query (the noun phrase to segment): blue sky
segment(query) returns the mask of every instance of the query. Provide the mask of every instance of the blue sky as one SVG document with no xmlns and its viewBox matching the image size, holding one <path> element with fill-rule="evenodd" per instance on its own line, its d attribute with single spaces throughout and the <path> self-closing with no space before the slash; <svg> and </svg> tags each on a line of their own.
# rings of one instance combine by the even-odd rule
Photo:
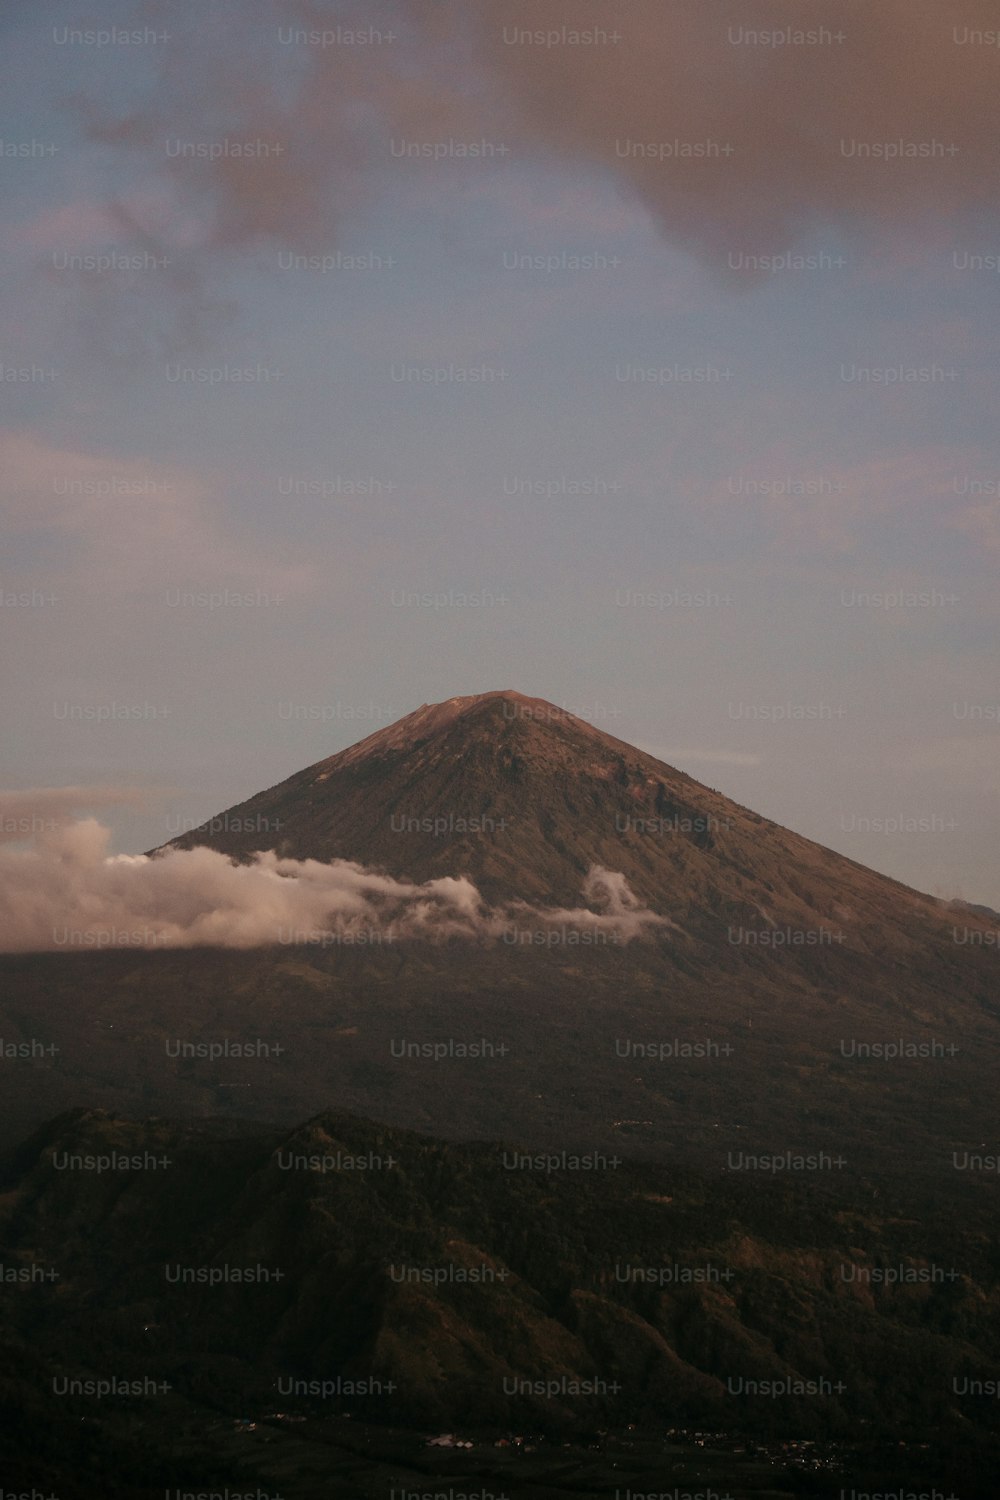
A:
<svg viewBox="0 0 1000 1500">
<path fill-rule="evenodd" d="M 781 823 L 930 892 L 997 904 L 997 597 L 1000 473 L 995 414 L 998 286 L 993 151 L 981 142 L 975 113 L 1000 55 L 952 41 L 934 92 L 904 120 L 895 62 L 858 5 L 835 8 L 856 51 L 856 113 L 875 138 L 917 138 L 961 141 L 959 158 L 879 164 L 853 185 L 833 148 L 809 171 L 795 157 L 841 127 L 827 97 L 808 120 L 802 107 L 834 61 L 792 41 L 747 60 L 695 7 L 552 6 L 553 16 L 621 17 L 621 43 L 505 47 L 495 33 L 524 7 L 484 5 L 494 27 L 438 29 L 432 6 L 415 5 L 383 44 L 282 46 L 277 26 L 351 24 L 347 7 L 267 4 L 23 6 L 8 13 L 3 119 L 7 294 L 0 320 L 6 537 L 2 575 L 8 787 L 141 788 L 143 802 L 101 810 L 123 851 L 161 843 L 179 817 L 194 823 L 427 701 L 507 686 L 563 704 Z M 741 96 L 741 161 L 621 170 L 610 139 L 678 139 L 655 64 L 676 55 Z M 210 163 L 168 157 L 166 142 L 282 145 L 280 157 Z M 504 143 L 506 155 L 438 160 L 394 158 L 391 141 Z M 56 42 L 57 29 L 119 26 L 171 33 L 136 45 Z M 907 45 L 940 57 L 946 11 L 927 7 Z M 144 256 L 142 269 L 95 269 L 71 256 Z M 791 25 L 800 7 L 760 5 L 761 26 Z M 803 257 L 754 274 L 742 267 L 749 255 Z M 689 137 L 722 136 L 733 121 L 697 119 Z M 622 53 L 641 70 L 624 104 Z M 866 819 L 897 819 L 898 832 L 864 831 Z M 295 269 L 293 256 L 325 258 L 328 269 Z M 44 154 L 6 154 L 34 140 Z"/>
</svg>

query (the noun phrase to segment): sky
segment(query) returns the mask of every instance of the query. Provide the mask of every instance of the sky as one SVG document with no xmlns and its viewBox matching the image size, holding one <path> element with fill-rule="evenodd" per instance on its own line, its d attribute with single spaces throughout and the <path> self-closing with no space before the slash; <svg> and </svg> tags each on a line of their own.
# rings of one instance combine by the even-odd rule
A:
<svg viewBox="0 0 1000 1500">
<path fill-rule="evenodd" d="M 6 6 L 0 124 L 5 294 L 0 311 L 0 594 L 5 734 L 0 787 L 100 815 L 118 852 L 146 850 L 427 702 L 504 687 L 552 700 L 784 825 L 924 891 L 998 906 L 1000 458 L 996 418 L 1000 245 L 995 120 L 1000 61 L 995 6 L 974 0 L 721 3 L 682 0 L 413 0 L 359 5 L 277 0 L 26 4 Z"/>
</svg>

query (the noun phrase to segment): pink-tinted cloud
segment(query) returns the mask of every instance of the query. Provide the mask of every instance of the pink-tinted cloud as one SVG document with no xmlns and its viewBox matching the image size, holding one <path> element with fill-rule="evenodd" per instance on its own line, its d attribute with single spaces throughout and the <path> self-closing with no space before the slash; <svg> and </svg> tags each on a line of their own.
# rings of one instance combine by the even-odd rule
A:
<svg viewBox="0 0 1000 1500">
<path fill-rule="evenodd" d="M 724 515 L 735 511 L 757 515 L 778 547 L 793 551 L 821 546 L 843 554 L 854 552 L 861 544 L 866 528 L 873 522 L 906 512 L 919 517 L 921 526 L 957 528 L 973 534 L 990 531 L 990 516 L 1000 516 L 1000 507 L 970 498 L 962 487 L 992 466 L 983 451 L 950 445 L 930 445 L 850 464 L 832 465 L 819 459 L 805 458 L 790 444 L 772 445 L 743 460 L 738 471 L 714 482 L 704 497 Z"/>
<path fill-rule="evenodd" d="M 536 909 L 522 902 L 491 910 L 468 878 L 441 878 L 418 884 L 402 881 L 347 861 L 296 861 L 262 851 L 242 865 L 211 849 L 167 850 L 156 856 L 108 856 L 109 831 L 92 818 L 36 833 L 34 847 L 0 846 L 0 944 L 4 951 L 44 951 L 63 948 L 215 946 L 240 949 L 275 944 L 329 944 L 413 940 L 517 941 L 512 934 L 539 931 L 565 943 L 567 929 L 606 941 L 625 942 L 674 926 L 668 920 L 641 906 L 621 874 L 593 867 L 582 888 L 587 906 L 569 910 Z"/>
<path fill-rule="evenodd" d="M 476 31 L 476 56 L 534 144 L 604 165 L 635 191 L 671 238 L 720 263 L 730 247 L 774 251 L 820 224 L 864 225 L 876 237 L 915 234 L 927 219 L 957 218 L 986 204 L 1000 177 L 991 120 L 996 86 L 996 50 L 955 37 L 996 26 L 990 0 L 960 0 L 951 6 L 914 6 L 907 0 L 844 0 L 803 10 L 799 0 L 704 4 L 702 0 L 634 0 L 622 7 L 553 0 L 542 18 L 532 0 L 492 0 L 468 9 L 455 2 L 449 10 Z M 544 45 L 518 37 L 586 26 L 620 34 L 617 43 Z M 818 42 L 759 40 L 812 32 Z M 423 0 L 422 14 L 441 16 L 442 6 Z M 684 154 L 689 146 L 705 147 L 702 155 Z"/>
<path fill-rule="evenodd" d="M 72 821 L 81 811 L 112 806 L 142 806 L 147 800 L 147 794 L 134 788 L 68 786 L 56 788 L 35 788 L 16 791 L 0 791 L 0 843 L 34 840 L 41 834 L 50 833 Z"/>
<path fill-rule="evenodd" d="M 100 245 L 114 245 L 124 239 L 148 236 L 179 251 L 195 248 L 205 240 L 208 228 L 189 212 L 167 183 L 160 182 L 112 199 L 80 198 L 43 210 L 9 228 L 7 234 L 11 246 L 49 254 L 61 251 L 75 253 Z"/>
<path fill-rule="evenodd" d="M 952 517 L 950 525 L 967 536 L 978 546 L 987 548 L 992 552 L 1000 552 L 1000 498 L 992 498 L 971 505 Z M 993 479 L 991 483 L 996 484 L 1000 481 Z"/>
<path fill-rule="evenodd" d="M 69 545 L 68 561 L 61 548 L 54 576 L 76 575 L 90 589 L 111 588 L 116 595 L 194 582 L 204 585 L 249 585 L 276 593 L 299 593 L 316 583 L 317 567 L 303 555 L 275 558 L 272 549 L 234 537 L 220 519 L 222 488 L 218 481 L 179 466 L 137 458 L 52 447 L 30 431 L 0 434 L 0 508 L 8 534 L 34 535 L 40 544 L 43 559 L 45 538 L 55 533 Z"/>
<path fill-rule="evenodd" d="M 8 237 L 12 246 L 47 252 L 62 250 L 78 251 L 114 240 L 117 230 L 115 218 L 104 203 L 87 200 L 78 200 L 44 210 L 10 229 Z"/>
<path fill-rule="evenodd" d="M 839 0 L 802 9 L 801 0 L 695 1 L 633 0 L 621 7 L 584 0 L 548 0 L 542 17 L 535 0 L 415 0 L 399 13 L 401 35 L 392 46 L 282 46 L 278 29 L 329 25 L 328 7 L 308 0 L 259 0 L 250 26 L 228 26 L 222 10 L 165 53 L 159 86 L 130 114 L 113 118 L 93 99 L 84 108 L 90 138 L 129 152 L 164 180 L 207 226 L 205 246 L 229 250 L 267 240 L 287 244 L 325 243 L 391 168 L 434 181 L 425 161 L 391 160 L 390 139 L 414 143 L 483 138 L 506 146 L 510 159 L 583 162 L 604 170 L 655 218 L 664 235 L 721 267 L 729 250 L 772 252 L 825 224 L 860 229 L 867 239 L 918 239 L 927 221 L 957 220 L 995 204 L 1000 176 L 993 129 L 997 49 L 960 39 L 995 26 L 993 0 L 957 0 L 947 8 L 901 0 Z M 264 154 L 253 158 L 168 155 L 168 139 L 200 144 L 258 141 Z M 536 39 L 595 28 L 608 39 L 594 43 Z M 368 11 L 346 7 L 337 21 L 372 24 Z M 798 32 L 818 34 L 819 42 L 777 41 Z M 481 182 L 481 163 L 466 174 Z"/>
</svg>

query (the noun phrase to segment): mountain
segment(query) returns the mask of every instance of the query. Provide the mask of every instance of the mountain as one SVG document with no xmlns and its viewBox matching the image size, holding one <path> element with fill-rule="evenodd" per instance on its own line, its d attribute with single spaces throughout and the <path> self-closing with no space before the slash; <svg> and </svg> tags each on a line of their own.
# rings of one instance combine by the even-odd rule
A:
<svg viewBox="0 0 1000 1500">
<path fill-rule="evenodd" d="M 472 879 L 490 903 L 520 898 L 548 906 L 577 906 L 588 871 L 594 865 L 622 873 L 641 902 L 678 921 L 696 940 L 725 941 L 727 924 L 843 932 L 846 945 L 904 947 L 927 925 L 945 928 L 953 916 L 939 903 L 768 821 L 640 750 L 607 734 L 549 702 L 510 691 L 496 691 L 425 706 L 182 835 L 165 847 L 208 846 L 242 859 L 263 846 L 297 859 L 347 859 L 417 881 L 462 874 Z"/>
<path fill-rule="evenodd" d="M 321 761 L 172 841 L 173 848 L 207 845 L 240 857 L 261 846 L 262 831 L 280 854 L 302 859 L 349 859 L 417 880 L 467 874 L 490 901 L 519 898 L 555 905 L 576 905 L 589 867 L 596 864 L 619 870 L 645 894 L 661 895 L 665 877 L 696 879 L 700 861 L 684 857 L 714 848 L 716 819 L 725 827 L 737 809 L 687 777 L 549 703 L 512 692 L 493 692 L 424 706 L 351 747 Z M 680 836 L 652 837 L 616 831 L 616 818 L 679 819 Z M 752 821 L 740 815 L 741 832 Z"/>
<path fill-rule="evenodd" d="M 767 820 L 649 755 L 542 700 L 501 690 L 425 706 L 210 820 L 164 847 L 191 849 L 203 844 L 243 860 L 264 844 L 293 859 L 351 860 L 416 883 L 456 875 L 470 878 L 489 904 L 528 901 L 539 909 L 576 908 L 594 866 L 624 878 L 639 905 L 668 920 L 643 930 L 650 943 L 636 946 L 630 961 L 670 982 L 693 979 L 709 989 L 727 973 L 779 991 L 778 1003 L 786 1003 L 798 987 L 871 994 L 870 1024 L 896 1022 L 910 1014 L 950 1022 L 956 1001 L 982 1009 L 993 1023 L 1000 1014 L 993 988 L 995 949 L 958 936 L 996 934 L 987 908 L 958 908 L 904 886 Z"/>
<path fill-rule="evenodd" d="M 989 916 L 927 897 L 770 822 L 646 754 L 541 700 L 498 691 L 425 707 L 209 821 L 164 849 L 209 846 L 242 861 L 264 846 L 297 860 L 347 860 L 410 882 L 468 876 L 490 909 L 511 916 L 511 927 L 485 941 L 398 941 L 359 949 L 320 940 L 253 949 L 136 950 L 9 955 L 0 960 L 0 1036 L 15 1042 L 37 1037 L 59 1051 L 6 1068 L 0 1122 L 9 1139 L 69 1106 L 292 1122 L 332 1106 L 450 1138 L 515 1136 L 545 1145 L 618 1145 L 632 1155 L 724 1165 L 728 1150 L 843 1149 L 853 1164 L 953 1178 L 953 1152 L 980 1148 L 994 1130 L 992 1099 L 1000 1066 L 995 928 Z M 637 905 L 659 920 L 634 924 L 635 940 L 575 942 L 587 924 L 578 908 L 606 909 L 611 898 L 627 918 Z M 263 1053 L 237 1056 L 232 1044 L 263 1046 Z M 583 890 L 595 866 L 609 873 L 595 884 Z M 578 909 L 559 923 L 546 913 Z"/>
</svg>

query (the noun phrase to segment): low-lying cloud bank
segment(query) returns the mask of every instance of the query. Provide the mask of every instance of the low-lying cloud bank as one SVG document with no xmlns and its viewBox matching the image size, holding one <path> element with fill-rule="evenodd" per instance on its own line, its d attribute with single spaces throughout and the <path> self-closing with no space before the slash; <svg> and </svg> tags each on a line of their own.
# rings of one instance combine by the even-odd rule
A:
<svg viewBox="0 0 1000 1500">
<path fill-rule="evenodd" d="M 526 942 L 550 946 L 563 943 L 624 943 L 674 926 L 669 920 L 641 906 L 622 875 L 593 866 L 583 886 L 584 906 L 574 909 L 541 909 L 519 902 L 489 909 L 470 879 L 446 877 L 415 885 L 346 861 L 293 860 L 262 850 L 242 865 L 211 849 L 169 850 L 156 855 L 108 855 L 110 832 L 93 817 L 35 832 L 32 844 L 8 843 L 0 848 L 0 951 L 20 952 L 121 947 L 178 948 L 209 946 L 243 949 L 276 944 L 363 945 L 416 939 Z"/>
</svg>

